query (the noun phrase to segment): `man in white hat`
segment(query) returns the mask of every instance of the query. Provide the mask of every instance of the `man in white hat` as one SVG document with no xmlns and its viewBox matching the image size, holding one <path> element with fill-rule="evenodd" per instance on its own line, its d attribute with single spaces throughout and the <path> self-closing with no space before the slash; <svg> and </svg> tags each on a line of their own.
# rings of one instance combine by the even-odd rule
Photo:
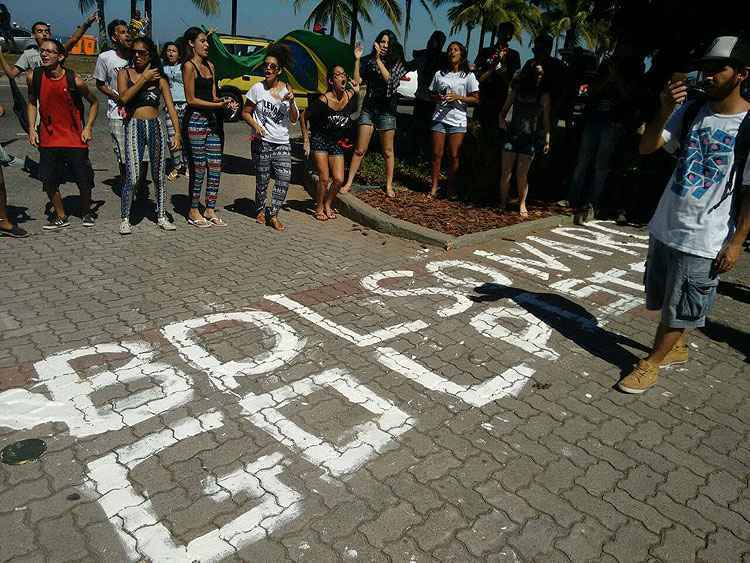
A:
<svg viewBox="0 0 750 563">
<path fill-rule="evenodd" d="M 679 151 L 679 160 L 649 226 L 650 237 L 645 279 L 647 309 L 662 311 L 652 353 L 618 383 L 619 389 L 627 393 L 642 393 L 656 383 L 660 368 L 687 362 L 688 350 L 684 337 L 688 330 L 702 327 L 714 301 L 718 284 L 718 274 L 729 271 L 734 267 L 750 229 L 750 167 L 747 158 L 750 141 L 750 103 L 741 96 L 741 88 L 750 71 L 750 43 L 739 37 L 724 36 L 715 39 L 697 65 L 704 78 L 705 98 L 687 102 L 688 88 L 684 81 L 668 82 L 660 96 L 661 108 L 647 126 L 639 147 L 641 154 L 651 153 L 662 147 L 671 152 Z"/>
</svg>

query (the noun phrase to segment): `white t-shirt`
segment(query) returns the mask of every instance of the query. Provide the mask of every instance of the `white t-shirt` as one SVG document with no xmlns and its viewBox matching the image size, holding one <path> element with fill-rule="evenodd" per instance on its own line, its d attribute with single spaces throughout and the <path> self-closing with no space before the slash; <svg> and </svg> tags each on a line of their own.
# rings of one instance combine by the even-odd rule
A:
<svg viewBox="0 0 750 563">
<path fill-rule="evenodd" d="M 714 114 L 705 103 L 697 114 L 687 138 L 688 148 L 686 154 L 681 156 L 649 225 L 650 234 L 663 243 L 682 252 L 711 259 L 715 258 L 733 232 L 735 227 L 731 214 L 732 202 L 732 185 L 727 185 L 734 160 L 734 144 L 739 127 L 747 112 L 731 115 Z M 689 104 L 685 104 L 676 110 L 670 118 L 662 134 L 666 150 L 673 153 L 679 148 L 684 114 Z M 750 183 L 750 167 L 745 166 L 743 183 Z"/>
<path fill-rule="evenodd" d="M 97 57 L 94 73 L 94 78 L 99 81 L 103 82 L 117 93 L 117 75 L 120 69 L 128 65 L 128 61 L 120 57 L 115 50 L 107 50 Z M 111 119 L 122 119 L 123 115 L 118 104 L 108 97 L 108 106 L 107 117 Z"/>
<path fill-rule="evenodd" d="M 473 73 L 451 72 L 443 74 L 441 70 L 435 73 L 430 86 L 430 90 L 439 94 L 443 94 L 448 92 L 452 92 L 462 96 L 466 96 L 471 93 L 479 91 L 479 85 L 478 81 Z M 437 106 L 433 116 L 433 121 L 441 122 L 447 125 L 461 127 L 466 127 L 468 122 L 467 113 L 467 105 L 457 100 L 450 103 L 441 103 Z"/>
<path fill-rule="evenodd" d="M 24 71 L 31 70 L 41 66 L 41 58 L 39 48 L 37 45 L 26 48 L 13 65 Z"/>
<path fill-rule="evenodd" d="M 262 81 L 252 86 L 246 95 L 247 99 L 255 105 L 254 118 L 265 130 L 267 135 L 262 137 L 263 140 L 274 144 L 289 144 L 290 103 L 271 95 L 271 91 L 266 89 Z M 287 94 L 288 89 L 284 86 L 277 94 L 281 99 Z"/>
</svg>

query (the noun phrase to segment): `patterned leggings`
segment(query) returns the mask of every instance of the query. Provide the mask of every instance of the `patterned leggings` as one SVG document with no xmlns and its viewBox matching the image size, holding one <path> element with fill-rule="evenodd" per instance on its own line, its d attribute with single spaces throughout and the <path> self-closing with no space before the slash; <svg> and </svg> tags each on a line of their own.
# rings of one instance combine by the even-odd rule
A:
<svg viewBox="0 0 750 563">
<path fill-rule="evenodd" d="M 123 186 L 121 196 L 121 218 L 125 219 L 129 217 L 134 189 L 140 177 L 140 166 L 148 148 L 148 159 L 151 165 L 151 174 L 156 190 L 157 215 L 161 217 L 164 213 L 165 183 L 165 168 L 167 148 L 165 131 L 161 119 L 157 117 L 152 119 L 141 119 L 133 118 L 126 121 L 124 126 L 125 144 L 125 159 L 126 181 Z"/>
<path fill-rule="evenodd" d="M 170 150 L 171 154 L 172 166 L 175 170 L 187 165 L 187 160 L 186 147 L 183 146 L 182 150 L 172 151 Z M 174 105 L 178 118 L 179 122 L 182 128 L 184 125 L 184 118 L 187 106 L 186 102 L 175 102 Z M 167 128 L 168 138 L 171 146 L 175 136 L 175 128 L 170 117 L 168 112 L 165 111 L 165 121 Z"/>
<path fill-rule="evenodd" d="M 208 117 L 198 112 L 193 112 L 188 120 L 187 133 L 190 147 L 189 154 L 191 208 L 199 208 L 204 177 L 207 175 L 206 186 L 206 207 L 210 209 L 215 208 L 221 175 L 222 159 L 222 143 L 215 117 Z"/>
<path fill-rule="evenodd" d="M 291 153 L 289 144 L 274 144 L 262 140 L 253 142 L 259 146 L 254 147 L 254 152 L 256 175 L 256 193 L 255 200 L 257 214 L 267 208 L 266 203 L 267 186 L 272 176 L 275 181 L 272 196 L 272 205 L 270 209 L 270 216 L 277 215 L 286 198 L 291 177 Z"/>
</svg>

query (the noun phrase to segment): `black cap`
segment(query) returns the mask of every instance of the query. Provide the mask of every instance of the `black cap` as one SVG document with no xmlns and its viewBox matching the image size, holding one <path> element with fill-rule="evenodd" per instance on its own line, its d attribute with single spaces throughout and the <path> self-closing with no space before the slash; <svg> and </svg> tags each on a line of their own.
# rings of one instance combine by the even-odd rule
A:
<svg viewBox="0 0 750 563">
<path fill-rule="evenodd" d="M 746 66 L 750 66 L 750 43 L 746 39 L 735 36 L 720 36 L 713 40 L 713 41 L 702 57 L 696 61 L 698 64 L 719 62 L 730 63 L 734 62 Z"/>
</svg>

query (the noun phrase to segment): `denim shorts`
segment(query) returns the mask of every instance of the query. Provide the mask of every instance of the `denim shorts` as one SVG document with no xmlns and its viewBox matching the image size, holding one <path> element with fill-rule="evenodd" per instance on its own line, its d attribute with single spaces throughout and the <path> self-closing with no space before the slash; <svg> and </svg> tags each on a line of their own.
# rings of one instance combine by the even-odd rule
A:
<svg viewBox="0 0 750 563">
<path fill-rule="evenodd" d="M 363 109 L 358 120 L 358 126 L 365 125 L 373 125 L 377 131 L 383 131 L 396 130 L 397 126 L 396 115 L 387 112 L 379 113 Z"/>
<path fill-rule="evenodd" d="M 314 132 L 310 136 L 310 150 L 314 153 L 325 153 L 330 157 L 344 156 L 344 149 L 339 143 L 339 139 L 332 138 L 322 133 Z"/>
<path fill-rule="evenodd" d="M 687 254 L 668 246 L 651 236 L 649 242 L 649 247 L 644 280 L 646 291 L 646 305 L 648 310 L 661 310 L 661 323 L 667 327 L 691 329 L 705 326 L 705 319 L 715 300 L 719 279 L 713 272 L 713 259 Z"/>
<path fill-rule="evenodd" d="M 539 135 L 519 132 L 518 133 L 512 132 L 508 134 L 505 144 L 503 147 L 505 151 L 521 154 L 529 156 L 534 156 L 537 152 L 541 152 L 543 147 L 543 143 Z"/>
<path fill-rule="evenodd" d="M 442 133 L 447 135 L 459 133 L 467 133 L 467 126 L 460 126 L 450 125 L 440 121 L 432 121 L 431 131 L 434 132 Z"/>
</svg>

